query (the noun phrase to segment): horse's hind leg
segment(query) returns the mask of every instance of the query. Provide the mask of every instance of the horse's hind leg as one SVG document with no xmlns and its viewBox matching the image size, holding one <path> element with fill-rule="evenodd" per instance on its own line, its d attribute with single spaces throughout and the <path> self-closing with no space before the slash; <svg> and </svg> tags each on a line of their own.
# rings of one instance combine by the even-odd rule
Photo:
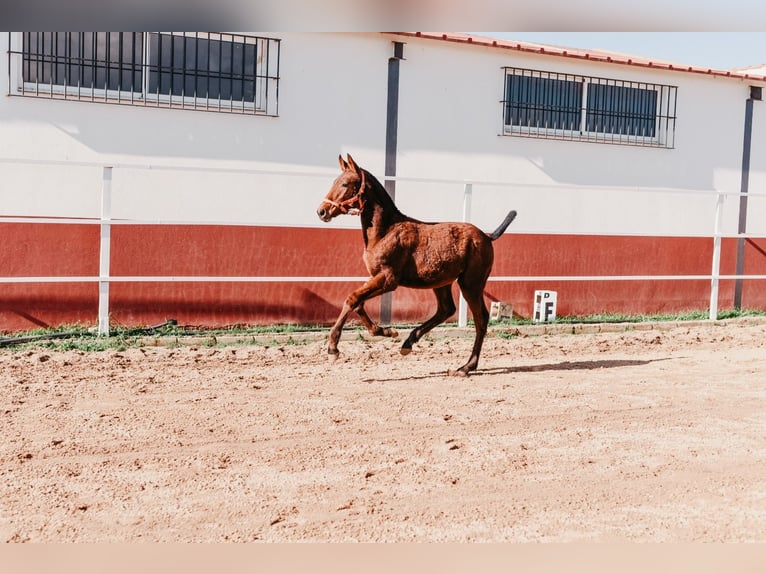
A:
<svg viewBox="0 0 766 574">
<path fill-rule="evenodd" d="M 437 299 L 437 309 L 435 314 L 429 319 L 417 328 L 413 329 L 403 344 L 400 352 L 404 355 L 409 354 L 412 350 L 412 346 L 422 338 L 427 333 L 435 327 L 443 322 L 455 313 L 456 309 L 451 289 L 452 285 L 450 284 L 433 290 Z"/>
<path fill-rule="evenodd" d="M 471 355 L 468 361 L 462 366 L 455 371 L 450 370 L 449 375 L 467 376 L 469 372 L 476 370 L 478 366 L 479 358 L 484 339 L 486 334 L 489 321 L 489 313 L 485 304 L 483 294 L 484 288 L 483 284 L 468 286 L 459 281 L 462 293 L 472 313 L 475 326 L 475 339 Z"/>
<path fill-rule="evenodd" d="M 370 318 L 364 308 L 364 304 L 361 302 L 355 310 L 365 327 L 372 336 L 377 336 L 390 337 L 394 338 L 398 337 L 398 332 L 390 327 L 381 327 Z"/>
</svg>

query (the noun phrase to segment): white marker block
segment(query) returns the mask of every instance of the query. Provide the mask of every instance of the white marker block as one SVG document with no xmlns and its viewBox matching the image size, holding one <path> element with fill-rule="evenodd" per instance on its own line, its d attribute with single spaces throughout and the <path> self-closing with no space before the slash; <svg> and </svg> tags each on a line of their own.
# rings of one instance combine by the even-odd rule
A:
<svg viewBox="0 0 766 574">
<path fill-rule="evenodd" d="M 534 297 L 534 309 L 533 322 L 545 322 L 554 321 L 556 318 L 557 296 L 557 292 L 544 290 L 536 290 Z"/>
</svg>

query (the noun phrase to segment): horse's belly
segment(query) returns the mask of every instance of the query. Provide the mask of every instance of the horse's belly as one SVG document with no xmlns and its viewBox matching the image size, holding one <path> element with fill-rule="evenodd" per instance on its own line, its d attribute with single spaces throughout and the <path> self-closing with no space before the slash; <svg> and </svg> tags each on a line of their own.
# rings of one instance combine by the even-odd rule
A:
<svg viewBox="0 0 766 574">
<path fill-rule="evenodd" d="M 453 283 L 456 278 L 448 278 L 435 281 L 424 278 L 416 278 L 414 279 L 407 279 L 399 282 L 399 286 L 415 289 L 435 289 Z"/>
</svg>

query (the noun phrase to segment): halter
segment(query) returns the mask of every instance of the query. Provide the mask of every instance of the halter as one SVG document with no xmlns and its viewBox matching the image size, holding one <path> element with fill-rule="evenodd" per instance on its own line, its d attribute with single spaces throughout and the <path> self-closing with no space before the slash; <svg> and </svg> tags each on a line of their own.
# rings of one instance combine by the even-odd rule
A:
<svg viewBox="0 0 766 574">
<path fill-rule="evenodd" d="M 358 192 L 350 198 L 341 202 L 337 202 L 327 199 L 323 201 L 340 210 L 341 214 L 360 215 L 364 207 L 364 203 L 363 195 L 366 185 L 365 175 L 363 169 L 361 172 L 361 180 Z"/>
</svg>

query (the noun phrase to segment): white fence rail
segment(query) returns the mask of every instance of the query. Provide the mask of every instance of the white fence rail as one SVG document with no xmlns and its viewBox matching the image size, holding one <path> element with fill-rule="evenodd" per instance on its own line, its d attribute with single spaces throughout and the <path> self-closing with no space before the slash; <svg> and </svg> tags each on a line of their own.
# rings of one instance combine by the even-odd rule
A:
<svg viewBox="0 0 766 574">
<path fill-rule="evenodd" d="M 99 276 L 26 276 L 0 277 L 0 284 L 39 283 L 80 283 L 97 282 L 99 286 L 98 333 L 104 335 L 109 335 L 109 287 L 111 283 L 131 282 L 358 282 L 366 281 L 367 277 L 329 276 L 115 276 L 110 273 L 111 229 L 113 225 L 193 225 L 256 226 L 264 223 L 224 221 L 133 219 L 112 219 L 112 179 L 114 169 L 185 171 L 237 174 L 262 174 L 273 176 L 331 178 L 327 173 L 189 166 L 175 166 L 125 163 L 106 165 L 101 163 L 12 159 L 0 159 L 0 163 L 101 168 L 102 174 L 100 217 L 40 217 L 0 215 L 0 223 L 67 224 L 100 225 Z M 718 288 L 720 280 L 765 280 L 766 275 L 722 275 L 720 271 L 722 238 L 736 238 L 741 240 L 753 237 L 763 238 L 764 234 L 737 233 L 722 234 L 722 217 L 725 200 L 729 197 L 743 197 L 741 192 L 678 189 L 660 190 L 649 188 L 624 190 L 628 192 L 704 195 L 715 201 L 715 213 L 709 236 L 714 241 L 710 274 L 664 275 L 496 276 L 490 276 L 489 281 L 496 282 L 627 281 L 710 281 L 710 319 L 715 320 L 718 315 Z M 458 181 L 422 178 L 388 177 L 384 179 L 412 183 L 463 185 L 462 217 L 464 221 L 471 221 L 471 211 L 474 186 L 517 187 L 535 187 L 531 185 L 503 182 L 481 181 Z M 461 295 L 458 312 L 458 325 L 465 326 L 467 322 L 467 305 Z M 656 233 L 626 233 L 625 235 L 660 236 Z M 766 193 L 750 193 L 746 197 L 766 197 Z M 550 233 L 542 230 L 536 233 Z"/>
</svg>

